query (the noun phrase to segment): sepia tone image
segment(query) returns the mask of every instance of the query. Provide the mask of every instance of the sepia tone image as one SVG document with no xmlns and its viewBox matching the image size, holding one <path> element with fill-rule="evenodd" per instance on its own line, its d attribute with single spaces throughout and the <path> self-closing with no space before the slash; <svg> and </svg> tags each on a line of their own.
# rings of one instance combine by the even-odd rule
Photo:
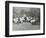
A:
<svg viewBox="0 0 46 38">
<path fill-rule="evenodd" d="M 40 30 L 40 8 L 36 8 L 24 7 L 13 7 L 13 31 L 17 31 L 28 30 Z"/>
</svg>

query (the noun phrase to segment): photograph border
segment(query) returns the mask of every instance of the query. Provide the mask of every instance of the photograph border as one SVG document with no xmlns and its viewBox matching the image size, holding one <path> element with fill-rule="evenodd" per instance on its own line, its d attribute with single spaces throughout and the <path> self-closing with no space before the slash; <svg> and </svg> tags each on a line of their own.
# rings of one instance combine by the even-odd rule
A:
<svg viewBox="0 0 46 38">
<path fill-rule="evenodd" d="M 14 1 L 5 1 L 5 36 L 8 37 L 14 37 L 18 36 L 16 37 L 21 36 L 27 36 L 38 35 L 44 35 L 45 33 L 45 3 L 41 3 L 33 2 L 26 2 Z M 43 29 L 43 33 L 31 34 L 27 34 L 15 35 L 9 35 L 9 5 L 10 3 L 14 3 L 25 4 L 32 4 L 39 5 L 43 5 L 43 26 L 44 24 Z"/>
</svg>

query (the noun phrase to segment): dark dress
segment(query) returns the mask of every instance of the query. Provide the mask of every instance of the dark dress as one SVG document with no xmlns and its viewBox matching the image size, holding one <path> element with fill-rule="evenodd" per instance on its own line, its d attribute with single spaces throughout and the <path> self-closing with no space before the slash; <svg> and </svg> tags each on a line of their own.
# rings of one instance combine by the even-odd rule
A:
<svg viewBox="0 0 46 38">
<path fill-rule="evenodd" d="M 18 22 L 16 23 L 21 23 L 20 19 L 18 17 Z"/>
</svg>

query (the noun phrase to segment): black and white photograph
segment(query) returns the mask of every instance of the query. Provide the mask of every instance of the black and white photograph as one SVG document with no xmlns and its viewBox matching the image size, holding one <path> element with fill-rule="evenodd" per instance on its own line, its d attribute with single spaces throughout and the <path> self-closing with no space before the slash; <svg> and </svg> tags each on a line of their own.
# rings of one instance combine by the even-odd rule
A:
<svg viewBox="0 0 46 38">
<path fill-rule="evenodd" d="M 13 31 L 17 31 L 26 30 L 40 30 L 40 8 L 35 8 L 23 7 L 13 7 Z"/>
<path fill-rule="evenodd" d="M 6 1 L 6 10 L 5 8 L 6 14 L 5 13 L 6 17 L 5 16 L 6 19 L 5 31 L 6 33 L 5 32 L 6 37 L 16 36 L 20 36 L 33 35 L 42 35 L 46 32 L 43 31 L 45 31 L 44 27 L 45 29 L 45 19 L 44 21 L 45 15 L 44 17 L 45 11 L 44 13 L 45 8 L 45 4 L 43 3 L 35 3 L 31 2 L 33 3 L 29 2 L 18 2 L 10 1 Z"/>
</svg>

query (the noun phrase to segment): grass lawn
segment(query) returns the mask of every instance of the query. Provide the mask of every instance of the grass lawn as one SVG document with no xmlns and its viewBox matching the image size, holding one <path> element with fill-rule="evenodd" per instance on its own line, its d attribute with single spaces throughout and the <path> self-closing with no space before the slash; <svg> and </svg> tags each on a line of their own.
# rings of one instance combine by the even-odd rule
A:
<svg viewBox="0 0 46 38">
<path fill-rule="evenodd" d="M 13 31 L 17 31 L 24 30 L 40 30 L 40 25 L 33 25 L 30 23 L 23 23 L 17 24 L 13 23 Z"/>
</svg>

